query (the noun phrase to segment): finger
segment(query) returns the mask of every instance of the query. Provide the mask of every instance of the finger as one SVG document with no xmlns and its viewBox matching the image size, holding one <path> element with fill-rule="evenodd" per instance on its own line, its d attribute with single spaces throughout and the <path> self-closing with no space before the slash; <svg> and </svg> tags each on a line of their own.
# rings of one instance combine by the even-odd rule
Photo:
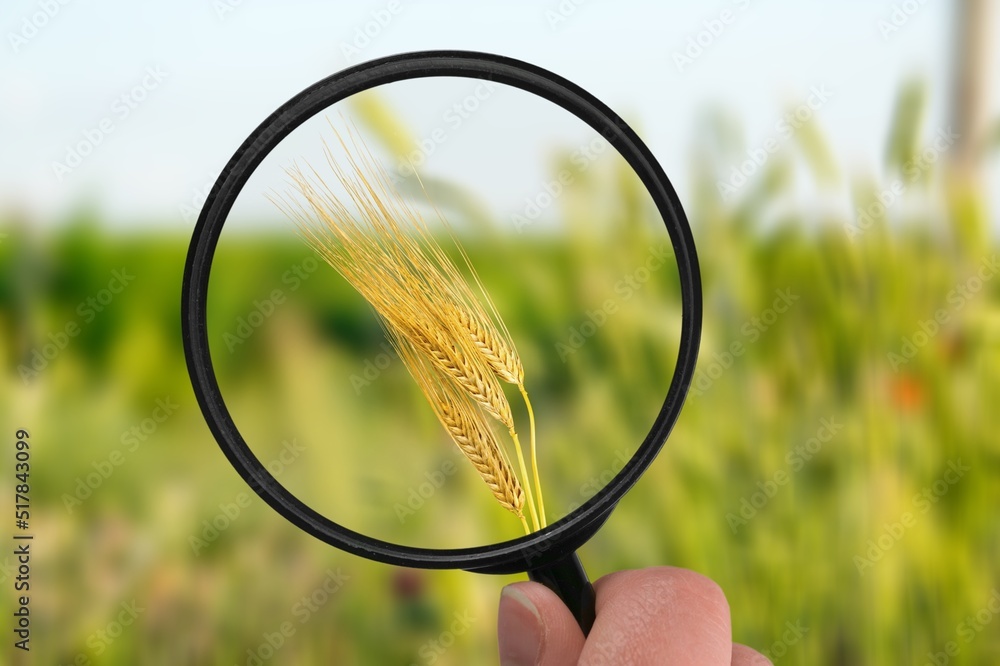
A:
<svg viewBox="0 0 1000 666">
<path fill-rule="evenodd" d="M 597 594 L 596 621 L 584 647 L 579 663 L 583 666 L 613 663 L 619 665 L 671 664 L 677 666 L 730 666 L 732 655 L 730 612 L 725 596 L 715 582 L 695 572 L 671 567 L 658 567 L 648 569 L 617 572 L 600 579 L 595 585 Z"/>
<path fill-rule="evenodd" d="M 772 662 L 767 658 L 758 652 L 744 645 L 733 643 L 731 666 L 773 666 Z"/>
<path fill-rule="evenodd" d="M 570 666 L 576 664 L 584 643 L 582 631 L 567 607 L 553 592 L 541 584 L 532 582 L 520 582 L 506 586 L 501 593 L 498 621 L 498 639 L 501 666 Z"/>
</svg>

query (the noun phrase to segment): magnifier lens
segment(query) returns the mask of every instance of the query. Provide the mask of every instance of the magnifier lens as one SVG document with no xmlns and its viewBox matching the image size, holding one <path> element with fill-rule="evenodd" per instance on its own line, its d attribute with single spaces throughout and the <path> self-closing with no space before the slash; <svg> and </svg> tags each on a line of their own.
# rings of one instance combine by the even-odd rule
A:
<svg viewBox="0 0 1000 666">
<path fill-rule="evenodd" d="M 391 543 L 428 548 L 464 548 L 506 541 L 526 534 L 518 515 L 504 508 L 477 465 L 452 437 L 400 356 L 387 319 L 303 238 L 289 212 L 328 210 L 327 223 L 337 223 L 336 203 L 359 219 L 393 217 L 401 237 L 443 252 L 502 334 L 505 328 L 521 363 L 535 421 L 534 447 L 546 523 L 568 515 L 610 482 L 647 436 L 673 377 L 681 332 L 681 297 L 675 256 L 662 217 L 634 171 L 601 134 L 565 110 L 537 96 L 500 83 L 464 78 L 433 78 L 389 83 L 335 104 L 298 127 L 264 158 L 235 200 L 217 246 L 208 290 L 208 338 L 216 377 L 232 418 L 255 456 L 281 485 L 317 512 L 354 531 Z M 518 386 L 501 378 L 495 384 L 509 407 L 525 463 L 523 468 L 507 425 L 487 412 L 484 419 L 509 470 L 539 506 L 531 458 L 531 418 Z M 296 177 L 307 176 L 314 189 L 312 201 Z M 527 502 L 521 511 L 530 530 L 535 527 Z M 355 195 L 367 190 L 369 209 Z M 360 253 L 362 265 L 378 255 Z"/>
</svg>

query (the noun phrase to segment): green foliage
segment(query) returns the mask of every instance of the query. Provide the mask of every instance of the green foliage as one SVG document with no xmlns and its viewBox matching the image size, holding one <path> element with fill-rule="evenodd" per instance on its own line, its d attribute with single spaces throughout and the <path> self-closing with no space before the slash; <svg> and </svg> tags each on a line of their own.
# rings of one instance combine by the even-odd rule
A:
<svg viewBox="0 0 1000 666">
<path fill-rule="evenodd" d="M 918 80 L 912 80 L 903 85 L 897 97 L 886 154 L 886 164 L 890 169 L 901 170 L 903 165 L 914 160 L 921 149 L 920 134 L 922 130 L 927 103 L 927 91 L 925 83 Z"/>
</svg>

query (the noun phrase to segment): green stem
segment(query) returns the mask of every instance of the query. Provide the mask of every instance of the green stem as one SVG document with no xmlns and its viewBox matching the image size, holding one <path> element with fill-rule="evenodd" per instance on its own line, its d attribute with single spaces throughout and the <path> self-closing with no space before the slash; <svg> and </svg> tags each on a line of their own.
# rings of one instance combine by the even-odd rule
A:
<svg viewBox="0 0 1000 666">
<path fill-rule="evenodd" d="M 514 429 L 510 429 L 510 433 L 513 439 L 516 453 L 522 476 L 525 479 L 524 488 L 526 492 L 527 502 L 535 531 L 541 529 L 534 502 L 531 484 L 528 480 L 527 467 L 526 467 L 522 450 L 517 433 Z"/>
<path fill-rule="evenodd" d="M 525 388 L 522 383 L 519 388 L 522 395 L 528 412 L 530 425 L 530 435 L 529 452 L 533 475 L 533 480 L 538 497 L 538 509 L 540 516 L 540 522 L 542 527 L 547 526 L 541 485 L 538 470 L 536 451 L 536 439 L 535 418 L 532 406 Z"/>
</svg>

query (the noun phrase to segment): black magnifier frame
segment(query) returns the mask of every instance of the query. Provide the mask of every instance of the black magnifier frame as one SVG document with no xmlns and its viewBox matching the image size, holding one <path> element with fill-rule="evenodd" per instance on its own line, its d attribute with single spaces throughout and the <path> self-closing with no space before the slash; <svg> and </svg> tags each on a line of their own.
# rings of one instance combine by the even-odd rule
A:
<svg viewBox="0 0 1000 666">
<path fill-rule="evenodd" d="M 330 76 L 303 90 L 275 111 L 248 136 L 223 169 L 206 200 L 194 230 L 184 269 L 181 309 L 184 350 L 192 387 L 209 428 L 233 467 L 264 501 L 290 522 L 315 537 L 352 554 L 393 565 L 430 569 L 459 569 L 488 574 L 528 573 L 530 578 L 544 583 L 558 593 L 587 633 L 594 618 L 594 592 L 574 551 L 598 531 L 618 502 L 656 457 L 677 419 L 692 379 L 698 354 L 702 317 L 702 294 L 698 262 L 691 230 L 676 192 L 651 152 L 624 120 L 586 90 L 553 73 L 529 63 L 493 54 L 468 51 L 422 51 L 399 54 L 358 64 Z M 207 327 L 207 296 L 214 253 L 229 212 L 252 173 L 281 140 L 314 115 L 357 93 L 393 82 L 429 77 L 454 77 L 478 79 L 505 84 L 542 97 L 576 116 L 604 137 L 638 174 L 662 217 L 671 240 L 678 268 L 682 303 L 681 332 L 675 369 L 663 405 L 642 444 L 613 480 L 575 511 L 540 531 L 514 540 L 479 547 L 455 549 L 429 549 L 395 544 L 352 531 L 310 508 L 281 485 L 254 455 L 235 424 L 223 398 L 212 364 Z"/>
</svg>

